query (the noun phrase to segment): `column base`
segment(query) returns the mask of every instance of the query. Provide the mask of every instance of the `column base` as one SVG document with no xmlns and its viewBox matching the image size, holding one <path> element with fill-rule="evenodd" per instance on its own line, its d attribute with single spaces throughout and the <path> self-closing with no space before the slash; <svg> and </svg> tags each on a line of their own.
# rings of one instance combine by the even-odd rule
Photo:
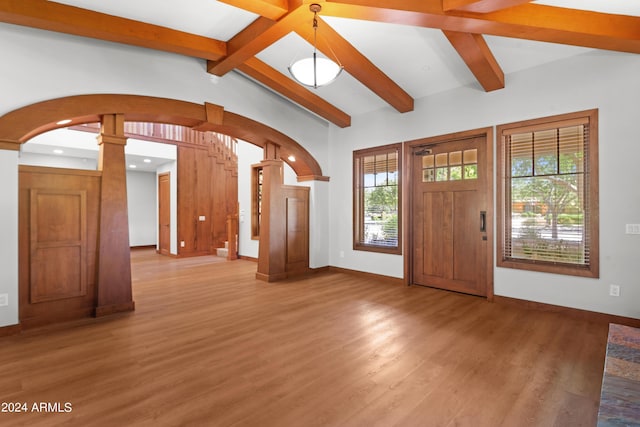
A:
<svg viewBox="0 0 640 427">
<path fill-rule="evenodd" d="M 107 305 L 96 307 L 94 315 L 96 317 L 101 317 L 121 312 L 135 311 L 135 301 L 124 303 L 119 304 Z"/>
<path fill-rule="evenodd" d="M 275 274 L 268 274 L 257 272 L 255 277 L 258 280 L 269 282 L 273 282 L 286 279 L 288 276 L 287 272 Z"/>
</svg>

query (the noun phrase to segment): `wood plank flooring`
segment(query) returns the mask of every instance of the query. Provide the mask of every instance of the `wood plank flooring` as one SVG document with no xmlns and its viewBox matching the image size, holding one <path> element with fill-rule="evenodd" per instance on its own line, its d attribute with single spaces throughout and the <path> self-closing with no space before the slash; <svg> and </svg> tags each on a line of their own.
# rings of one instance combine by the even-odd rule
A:
<svg viewBox="0 0 640 427">
<path fill-rule="evenodd" d="M 595 426 L 607 338 L 607 324 L 569 318 L 562 315 L 488 303 L 485 299 L 426 288 L 400 286 L 338 272 L 324 273 L 298 280 L 270 283 L 255 280 L 256 264 L 249 261 L 222 262 L 212 257 L 170 259 L 146 250 L 133 252 L 132 263 L 136 312 L 34 330 L 0 339 L 0 402 L 27 402 L 30 412 L 35 402 L 71 404 L 71 412 L 0 413 L 0 426 L 368 426 Z"/>
</svg>

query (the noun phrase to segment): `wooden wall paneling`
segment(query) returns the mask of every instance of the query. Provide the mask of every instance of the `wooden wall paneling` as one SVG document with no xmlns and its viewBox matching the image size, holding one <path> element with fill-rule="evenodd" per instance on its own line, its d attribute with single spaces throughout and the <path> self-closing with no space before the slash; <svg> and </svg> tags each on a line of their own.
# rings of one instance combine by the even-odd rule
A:
<svg viewBox="0 0 640 427">
<path fill-rule="evenodd" d="M 134 310 L 134 305 L 132 292 L 126 180 L 126 170 L 124 148 L 126 141 L 124 134 L 124 117 L 120 115 L 105 115 L 102 119 L 101 133 L 98 137 L 98 142 L 100 149 L 98 161 L 98 168 L 102 173 L 102 181 L 100 199 L 99 249 L 98 268 L 98 299 L 95 315 L 102 316 L 117 312 Z"/>
<path fill-rule="evenodd" d="M 195 240 L 195 250 L 197 254 L 211 254 L 211 212 L 210 208 L 211 204 L 211 160 L 206 151 L 202 149 L 193 149 L 195 152 L 195 198 L 194 202 L 196 211 L 195 210 L 194 222 L 196 225 Z M 204 216 L 204 219 L 199 219 Z"/>
<path fill-rule="evenodd" d="M 24 166 L 20 166 L 19 183 L 19 316 L 22 327 L 26 328 L 91 316 L 94 312 L 96 303 L 97 249 L 101 180 L 99 172 Z M 76 276 L 84 279 L 84 284 L 73 281 L 74 287 L 70 286 L 73 274 L 70 270 L 71 262 L 64 252 L 69 252 L 69 247 L 74 252 L 72 257 L 82 257 L 80 271 Z M 81 212 L 68 210 L 65 201 L 77 196 L 84 199 L 83 206 L 75 206 Z M 45 273 L 48 277 L 48 283 L 38 283 L 38 275 Z M 56 246 L 63 249 L 49 259 L 51 252 L 56 252 Z M 31 241 L 39 242 L 40 248 L 32 246 Z M 52 276 L 59 280 L 53 281 Z M 84 222 L 84 227 L 78 222 Z M 78 246 L 81 252 L 77 254 Z"/>
<path fill-rule="evenodd" d="M 185 247 L 179 247 L 179 256 L 193 256 L 211 254 L 218 248 L 223 247 L 227 237 L 227 216 L 236 213 L 237 197 L 237 173 L 233 180 L 229 180 L 229 173 L 223 151 L 217 149 L 206 141 L 201 144 L 187 145 L 178 145 L 178 242 L 184 241 Z M 199 219 L 204 216 L 204 220 Z"/>
<path fill-rule="evenodd" d="M 178 221 L 178 255 L 190 255 L 194 253 L 196 248 L 196 229 L 195 225 L 196 213 L 195 201 L 197 196 L 197 182 L 194 169 L 196 151 L 189 147 L 178 146 L 177 158 L 178 162 L 177 169 L 178 177 L 177 175 Z"/>
<path fill-rule="evenodd" d="M 229 261 L 238 259 L 238 244 L 239 222 L 239 214 L 234 214 L 227 217 L 227 229 L 228 243 L 227 260 Z"/>
<path fill-rule="evenodd" d="M 286 224 L 286 262 L 285 269 L 288 275 L 304 273 L 309 270 L 309 197 L 310 187 L 287 186 L 283 186 L 283 195 L 286 212 L 285 216 Z"/>
<path fill-rule="evenodd" d="M 235 241 L 236 245 L 233 251 L 237 255 L 239 238 L 238 235 L 239 231 L 237 226 L 239 217 L 238 196 L 238 182 L 237 169 L 234 171 L 226 171 L 226 183 L 225 187 L 226 195 L 225 194 L 226 204 L 227 218 L 234 217 L 236 222 L 235 232 L 235 236 L 230 235 L 229 227 L 227 229 L 227 239 L 230 241 Z"/>
<path fill-rule="evenodd" d="M 224 244 L 227 239 L 227 217 L 229 213 L 227 207 L 227 188 L 228 183 L 226 178 L 225 163 L 221 154 L 211 158 L 211 166 L 212 170 L 211 177 L 211 192 L 210 196 L 212 201 L 211 218 L 212 249 L 214 252 L 216 248 L 224 247 Z M 234 200 L 237 202 L 237 192 Z"/>
<path fill-rule="evenodd" d="M 270 282 L 279 280 L 308 271 L 309 267 L 309 187 L 283 186 L 283 162 L 279 160 L 263 160 L 260 164 L 263 170 L 262 214 L 259 247 L 258 268 L 256 278 Z"/>
<path fill-rule="evenodd" d="M 283 162 L 279 160 L 262 160 L 261 164 L 263 171 L 262 214 L 259 241 L 259 252 L 256 278 L 265 281 L 274 281 L 286 278 L 285 263 L 286 245 L 286 234 L 285 205 L 282 201 L 283 173 Z"/>
</svg>

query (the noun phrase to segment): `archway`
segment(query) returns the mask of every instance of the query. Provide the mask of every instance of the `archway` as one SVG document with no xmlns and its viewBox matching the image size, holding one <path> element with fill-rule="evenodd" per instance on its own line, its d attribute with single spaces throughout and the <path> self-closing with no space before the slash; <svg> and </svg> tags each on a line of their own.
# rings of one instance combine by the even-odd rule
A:
<svg viewBox="0 0 640 427">
<path fill-rule="evenodd" d="M 135 95 L 97 94 L 72 96 L 44 101 L 20 108 L 0 117 L 0 149 L 18 150 L 21 144 L 42 133 L 60 128 L 95 122 L 104 122 L 105 118 L 135 122 L 165 123 L 188 127 L 202 132 L 211 131 L 228 135 L 245 141 L 274 153 L 279 153 L 277 157 L 290 165 L 300 181 L 317 180 L 326 182 L 319 165 L 312 155 L 292 139 L 277 130 L 251 119 L 225 111 L 223 107 L 206 103 L 202 105 L 171 99 Z M 100 245 L 115 242 L 108 248 L 100 247 L 98 260 L 97 304 L 93 303 L 96 315 L 104 315 L 116 312 L 132 310 L 134 305 L 131 295 L 130 281 L 122 280 L 113 273 L 123 270 L 112 266 L 130 264 L 127 257 L 114 263 L 117 254 L 123 253 L 128 244 L 125 227 L 117 231 L 117 239 L 113 238 L 115 227 L 110 227 L 105 219 L 117 219 L 125 209 L 103 202 L 109 192 L 117 194 L 120 201 L 126 194 L 122 189 L 122 179 L 112 171 L 107 172 L 102 170 L 102 185 L 98 235 L 106 237 L 100 240 Z M 116 191 L 106 190 L 105 179 L 112 183 L 116 181 L 119 187 Z M 109 141 L 109 145 L 116 145 L 123 142 Z M 296 162 L 288 160 L 289 156 L 295 156 Z"/>
<path fill-rule="evenodd" d="M 111 114 L 122 114 L 126 121 L 165 123 L 189 127 L 199 131 L 213 131 L 234 137 L 264 148 L 269 142 L 280 146 L 280 158 L 291 166 L 300 181 L 311 180 L 328 180 L 322 174 L 320 166 L 310 153 L 294 140 L 277 130 L 251 119 L 225 110 L 222 106 L 206 103 L 202 105 L 185 101 L 148 96 L 113 94 L 96 94 L 64 97 L 32 104 L 10 112 L 0 118 L 0 148 L 11 149 L 44 132 L 69 126 L 100 121 L 101 116 Z M 289 160 L 289 156 L 295 156 L 295 163 Z M 72 122 L 60 123 L 64 120 Z"/>
</svg>

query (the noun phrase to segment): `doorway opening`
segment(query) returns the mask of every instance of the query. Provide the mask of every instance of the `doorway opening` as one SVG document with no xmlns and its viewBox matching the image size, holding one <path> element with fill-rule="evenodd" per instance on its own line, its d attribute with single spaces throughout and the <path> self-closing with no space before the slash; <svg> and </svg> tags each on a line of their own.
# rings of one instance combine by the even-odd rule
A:
<svg viewBox="0 0 640 427">
<path fill-rule="evenodd" d="M 492 129 L 482 129 L 407 142 L 406 163 L 409 168 L 409 212 L 406 269 L 409 274 L 409 283 L 480 296 L 493 299 L 493 192 Z"/>
</svg>

